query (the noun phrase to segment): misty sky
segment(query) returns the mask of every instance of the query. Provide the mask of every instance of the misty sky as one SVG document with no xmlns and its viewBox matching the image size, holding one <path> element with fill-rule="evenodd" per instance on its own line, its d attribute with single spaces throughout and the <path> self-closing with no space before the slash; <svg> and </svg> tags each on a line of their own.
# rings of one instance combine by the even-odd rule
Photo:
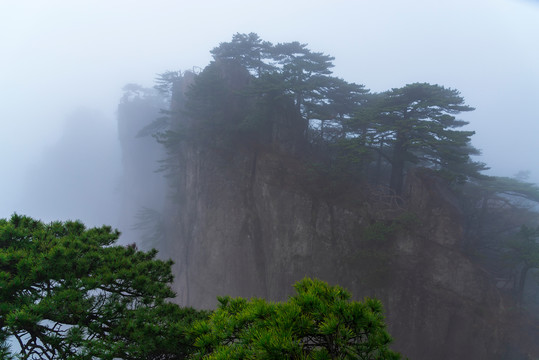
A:
<svg viewBox="0 0 539 360">
<path fill-rule="evenodd" d="M 0 0 L 0 152 L 2 159 L 0 170 L 0 217 L 6 217 L 16 211 L 47 219 L 56 204 L 43 204 L 45 197 L 33 196 L 31 191 L 49 191 L 45 184 L 56 183 L 49 173 L 39 171 L 51 162 L 62 168 L 72 167 L 60 154 L 69 152 L 65 136 L 69 133 L 82 134 L 73 129 L 73 114 L 82 107 L 98 113 L 99 124 L 89 128 L 112 132 L 103 135 L 103 139 L 115 138 L 115 113 L 123 85 L 130 82 L 152 87 L 156 74 L 169 70 L 184 70 L 207 65 L 211 58 L 209 51 L 221 42 L 229 41 L 234 33 L 256 32 L 262 39 L 274 42 L 298 41 L 309 44 L 310 49 L 335 56 L 334 74 L 348 81 L 362 84 L 374 91 L 382 91 L 414 82 L 435 83 L 460 90 L 467 102 L 478 110 L 461 117 L 471 122 L 470 129 L 477 131 L 472 143 L 483 151 L 482 160 L 492 167 L 492 174 L 510 176 L 521 170 L 531 170 L 532 181 L 539 182 L 539 111 L 539 1 L 523 0 L 408 0 L 265 1 L 99 0 Z M 104 162 L 90 173 L 81 170 L 71 175 L 85 177 L 80 183 L 97 183 L 97 171 L 110 171 L 106 178 L 118 176 L 109 167 L 112 160 L 99 160 Z M 100 143 L 92 129 L 92 150 L 76 150 L 101 152 L 95 158 L 118 158 L 113 145 Z M 32 198 L 40 201 L 39 207 L 32 203 Z M 81 212 L 76 217 L 92 217 Z M 92 221 L 108 221 L 95 216 Z"/>
</svg>

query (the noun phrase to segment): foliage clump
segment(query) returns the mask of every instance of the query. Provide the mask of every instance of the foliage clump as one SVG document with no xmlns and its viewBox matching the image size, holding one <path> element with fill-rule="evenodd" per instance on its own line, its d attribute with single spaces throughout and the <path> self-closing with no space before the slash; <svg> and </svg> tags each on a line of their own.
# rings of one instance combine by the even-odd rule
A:
<svg viewBox="0 0 539 360">
<path fill-rule="evenodd" d="M 390 350 L 389 345 L 392 340 L 385 327 L 381 304 L 378 300 L 366 298 L 364 302 L 351 301 L 349 292 L 338 286 L 330 286 L 325 282 L 306 278 L 294 285 L 297 293 L 284 303 L 270 303 L 261 299 L 246 300 L 241 298 L 234 299 L 227 297 L 219 298 L 220 305 L 207 320 L 196 323 L 194 327 L 195 345 L 200 348 L 193 358 L 200 359 L 353 359 L 400 359 L 400 355 Z"/>
<path fill-rule="evenodd" d="M 19 359 L 144 359 L 148 358 L 165 359 L 176 359 L 186 355 L 191 348 L 180 334 L 191 320 L 201 318 L 204 314 L 191 309 L 183 309 L 164 300 L 176 296 L 169 286 L 173 278 L 171 271 L 172 261 L 156 260 L 156 250 L 147 252 L 137 251 L 135 246 L 122 246 L 114 245 L 120 233 L 107 226 L 99 228 L 86 229 L 82 223 L 75 221 L 44 223 L 26 216 L 14 215 L 9 220 L 0 219 L 0 353 L 6 360 L 12 356 L 7 341 L 15 342 L 14 348 L 19 348 Z"/>
</svg>

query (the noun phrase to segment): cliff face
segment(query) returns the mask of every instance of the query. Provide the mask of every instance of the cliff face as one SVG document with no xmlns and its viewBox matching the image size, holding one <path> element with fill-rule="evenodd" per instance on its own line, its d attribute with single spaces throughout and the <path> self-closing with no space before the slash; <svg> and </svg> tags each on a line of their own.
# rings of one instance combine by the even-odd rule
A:
<svg viewBox="0 0 539 360">
<path fill-rule="evenodd" d="M 502 302 L 493 284 L 484 272 L 457 250 L 462 237 L 459 211 L 452 202 L 451 195 L 434 175 L 426 171 L 414 171 L 408 177 L 404 203 L 373 189 L 357 189 L 330 200 L 316 195 L 305 186 L 310 173 L 300 161 L 273 149 L 243 150 L 226 153 L 185 143 L 182 152 L 179 204 L 170 210 L 169 241 L 163 249 L 166 254 L 175 254 L 176 289 L 181 304 L 204 308 L 215 307 L 217 295 L 253 297 L 282 300 L 292 293 L 291 284 L 305 276 L 316 277 L 349 289 L 357 300 L 367 295 L 379 298 L 385 306 L 389 331 L 395 337 L 394 349 L 414 359 L 476 359 L 502 356 L 504 350 L 502 325 L 503 309 Z"/>
<path fill-rule="evenodd" d="M 199 96 L 193 104 L 207 109 L 208 96 L 214 96 L 212 112 L 198 118 L 190 118 L 184 107 L 184 93 L 190 88 L 197 96 L 196 79 L 190 76 L 177 83 L 171 109 L 179 114 L 177 134 L 184 136 L 168 149 L 175 166 L 171 183 L 175 193 L 165 212 L 165 241 L 160 244 L 161 255 L 174 259 L 175 285 L 179 304 L 213 309 L 218 295 L 225 295 L 283 300 L 292 293 L 292 284 L 306 276 L 318 278 L 345 287 L 359 300 L 366 296 L 379 298 L 385 306 L 389 331 L 395 338 L 394 349 L 413 359 L 526 359 L 525 355 L 514 357 L 520 348 L 539 356 L 536 343 L 537 325 L 523 323 L 503 300 L 489 276 L 460 251 L 463 235 L 461 213 L 451 191 L 432 171 L 415 170 L 408 173 L 402 197 L 391 196 L 385 189 L 373 188 L 365 184 L 340 188 L 320 177 L 300 154 L 305 153 L 307 124 L 301 121 L 296 108 L 285 102 L 253 103 L 239 95 L 248 83 L 249 74 L 226 63 L 215 64 L 196 78 L 201 82 L 210 81 L 215 89 L 229 88 L 229 92 Z M 255 107 L 262 120 L 258 132 L 243 126 L 244 108 Z"/>
</svg>

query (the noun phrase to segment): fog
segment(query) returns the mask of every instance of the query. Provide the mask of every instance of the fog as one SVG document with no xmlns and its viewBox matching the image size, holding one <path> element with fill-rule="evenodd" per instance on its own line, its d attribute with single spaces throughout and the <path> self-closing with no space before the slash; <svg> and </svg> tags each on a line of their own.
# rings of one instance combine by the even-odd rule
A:
<svg viewBox="0 0 539 360">
<path fill-rule="evenodd" d="M 46 222 L 61 219 L 82 219 L 96 225 L 117 222 L 119 195 L 117 191 L 120 173 L 120 150 L 112 121 L 97 111 L 80 108 L 69 114 L 61 130 L 61 137 L 52 145 L 48 146 L 35 158 L 28 161 L 27 167 L 20 184 L 24 190 L 20 195 L 20 204 L 17 211 L 26 214 L 33 214 Z"/>
<path fill-rule="evenodd" d="M 65 1 L 1 0 L 0 5 L 0 122 L 0 152 L 2 159 L 0 170 L 0 217 L 7 217 L 16 211 L 49 221 L 55 219 L 80 219 L 91 225 L 110 224 L 121 227 L 119 218 L 122 166 L 117 130 L 117 108 L 125 83 L 137 83 L 150 88 L 157 74 L 169 70 L 185 70 L 207 65 L 210 60 L 209 50 L 238 33 L 257 32 L 261 38 L 275 43 L 293 41 L 308 43 L 310 49 L 335 56 L 334 74 L 375 91 L 382 91 L 414 82 L 428 82 L 458 89 L 475 111 L 462 116 L 476 132 L 472 143 L 484 152 L 480 159 L 491 167 L 490 174 L 510 176 L 522 170 L 530 170 L 530 181 L 539 182 L 539 169 L 535 156 L 539 151 L 539 116 L 536 108 L 539 97 L 539 2 L 522 0 L 434 1 L 425 0 L 339 1 L 203 1 L 191 2 L 164 0 L 137 2 L 126 0 Z"/>
</svg>

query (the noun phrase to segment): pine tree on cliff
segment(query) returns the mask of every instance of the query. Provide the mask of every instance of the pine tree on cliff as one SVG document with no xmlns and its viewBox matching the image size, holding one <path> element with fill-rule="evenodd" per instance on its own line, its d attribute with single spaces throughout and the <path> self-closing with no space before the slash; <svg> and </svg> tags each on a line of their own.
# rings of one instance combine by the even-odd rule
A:
<svg viewBox="0 0 539 360">
<path fill-rule="evenodd" d="M 306 44 L 301 44 L 298 42 L 284 43 L 277 44 L 274 48 L 274 57 L 282 67 L 280 74 L 286 92 L 293 95 L 294 100 L 297 110 L 303 112 L 305 105 L 318 99 L 323 95 L 318 91 L 326 85 L 333 66 L 332 62 L 334 58 L 319 52 L 313 52 L 308 49 Z"/>
<path fill-rule="evenodd" d="M 270 42 L 264 41 L 255 33 L 244 34 L 237 33 L 233 37 L 231 42 L 222 43 L 210 52 L 213 56 L 215 60 L 220 59 L 232 60 L 237 62 L 246 68 L 253 74 L 258 77 L 267 72 L 272 72 L 276 70 L 275 66 L 268 61 L 272 57 L 271 53 L 273 46 Z"/>
<path fill-rule="evenodd" d="M 385 161 L 391 168 L 388 184 L 396 194 L 401 194 L 406 168 L 412 164 L 441 170 L 455 179 L 477 174 L 483 167 L 469 159 L 479 152 L 470 145 L 470 138 L 475 132 L 455 130 L 468 123 L 454 118 L 458 113 L 472 110 L 456 90 L 426 83 L 416 83 L 378 94 L 369 94 L 362 86 L 331 76 L 333 57 L 320 52 L 314 52 L 299 42 L 272 44 L 262 40 L 255 33 L 234 35 L 232 41 L 222 43 L 211 51 L 215 60 L 198 75 L 186 95 L 185 112 L 192 120 L 190 134 L 184 138 L 204 139 L 213 146 L 223 144 L 231 148 L 240 143 L 257 143 L 271 141 L 311 143 L 311 148 L 322 161 L 334 163 L 337 156 L 342 163 L 337 172 L 360 174 L 364 178 L 371 162 L 377 157 L 375 182 L 380 182 L 381 168 Z M 175 142 L 170 133 L 162 132 L 157 137 L 163 143 Z"/>
<path fill-rule="evenodd" d="M 333 89 L 342 88 L 344 81 L 330 76 L 334 58 L 321 52 L 314 52 L 307 48 L 307 44 L 302 44 L 298 42 L 282 43 L 274 45 L 269 42 L 261 40 L 256 33 L 248 34 L 235 34 L 231 42 L 222 43 L 211 51 L 216 62 L 221 61 L 234 62 L 244 67 L 253 77 L 249 88 L 250 96 L 257 96 L 265 98 L 277 99 L 288 98 L 293 102 L 297 114 L 303 121 L 302 127 L 305 136 L 314 109 L 327 102 L 328 96 Z M 351 96 L 355 95 L 356 88 L 351 89 Z M 357 87 L 362 91 L 362 86 Z"/>
<path fill-rule="evenodd" d="M 465 121 L 459 120 L 453 116 L 462 112 L 475 110 L 471 107 L 464 104 L 464 100 L 456 90 L 426 83 L 414 83 L 373 96 L 361 112 L 362 115 L 370 114 L 367 124 L 360 116 L 355 121 L 357 131 L 361 127 L 367 126 L 372 129 L 369 142 L 371 148 L 386 159 L 391 166 L 389 186 L 397 194 L 401 194 L 406 166 L 410 164 L 417 164 L 441 170 L 450 171 L 457 170 L 459 166 L 470 163 L 470 155 L 479 153 L 470 144 L 470 137 L 475 133 L 471 131 L 460 131 L 455 129 L 469 124 Z M 365 128 L 361 132 L 366 133 Z"/>
</svg>

